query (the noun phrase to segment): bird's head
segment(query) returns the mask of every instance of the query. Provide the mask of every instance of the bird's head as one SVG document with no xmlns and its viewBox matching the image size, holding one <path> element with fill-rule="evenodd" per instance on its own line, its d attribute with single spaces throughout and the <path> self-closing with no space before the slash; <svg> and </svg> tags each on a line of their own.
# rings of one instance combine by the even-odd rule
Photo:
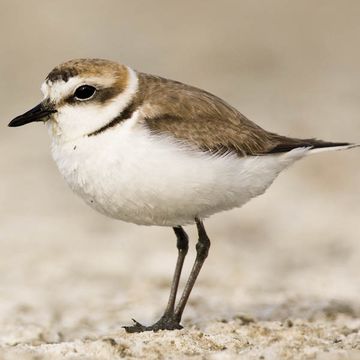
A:
<svg viewBox="0 0 360 360">
<path fill-rule="evenodd" d="M 66 62 L 54 68 L 49 74 L 41 87 L 44 97 L 42 102 L 30 110 L 15 118 L 9 123 L 9 127 L 15 127 L 38 121 L 48 122 L 52 135 L 61 137 L 65 140 L 72 140 L 95 132 L 108 124 L 122 112 L 132 99 L 137 90 L 137 76 L 135 72 L 126 66 L 108 60 L 92 59 L 79 59 Z"/>
</svg>

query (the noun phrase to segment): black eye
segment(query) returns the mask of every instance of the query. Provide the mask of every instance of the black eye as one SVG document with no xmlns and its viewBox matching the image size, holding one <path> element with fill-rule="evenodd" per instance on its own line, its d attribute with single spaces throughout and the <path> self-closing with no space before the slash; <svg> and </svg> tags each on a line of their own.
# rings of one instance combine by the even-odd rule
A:
<svg viewBox="0 0 360 360">
<path fill-rule="evenodd" d="M 85 100 L 89 99 L 95 94 L 96 90 L 96 88 L 92 86 L 88 85 L 80 85 L 75 91 L 74 95 L 76 99 L 81 100 Z"/>
</svg>

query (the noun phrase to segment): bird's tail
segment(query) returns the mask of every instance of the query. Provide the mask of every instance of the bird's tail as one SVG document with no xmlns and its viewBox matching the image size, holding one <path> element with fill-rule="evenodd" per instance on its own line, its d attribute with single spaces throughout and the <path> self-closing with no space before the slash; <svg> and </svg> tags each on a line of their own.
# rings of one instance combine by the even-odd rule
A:
<svg viewBox="0 0 360 360">
<path fill-rule="evenodd" d="M 358 147 L 360 146 L 360 144 L 350 144 L 352 143 L 336 145 L 336 143 L 334 143 L 334 145 L 319 147 L 312 147 L 309 152 L 309 154 L 321 153 L 322 152 L 331 151 L 344 150 L 353 148 Z"/>
<path fill-rule="evenodd" d="M 297 148 L 309 148 L 308 154 L 312 154 L 317 153 L 328 151 L 342 150 L 354 148 L 360 146 L 360 144 L 356 144 L 344 142 L 331 142 L 315 139 L 300 139 L 284 137 L 281 137 L 277 139 L 279 143 L 271 149 L 270 153 L 282 153 L 290 151 Z"/>
</svg>

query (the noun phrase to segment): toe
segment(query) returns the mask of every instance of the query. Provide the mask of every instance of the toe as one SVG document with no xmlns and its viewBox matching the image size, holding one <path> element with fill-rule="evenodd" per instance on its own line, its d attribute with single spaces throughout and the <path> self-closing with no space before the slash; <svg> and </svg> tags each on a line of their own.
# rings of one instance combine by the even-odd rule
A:
<svg viewBox="0 0 360 360">
<path fill-rule="evenodd" d="M 130 326 L 123 326 L 123 327 L 127 333 L 137 333 L 145 331 L 147 331 L 147 327 L 141 324 L 134 319 L 132 319 L 134 323 L 134 325 Z"/>
</svg>

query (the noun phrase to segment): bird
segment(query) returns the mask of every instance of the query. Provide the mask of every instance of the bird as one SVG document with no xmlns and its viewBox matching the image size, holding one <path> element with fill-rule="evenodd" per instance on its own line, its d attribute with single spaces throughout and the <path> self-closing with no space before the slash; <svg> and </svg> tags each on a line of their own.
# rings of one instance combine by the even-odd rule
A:
<svg viewBox="0 0 360 360">
<path fill-rule="evenodd" d="M 175 234 L 178 255 L 167 305 L 163 314 L 153 325 L 145 326 L 133 319 L 133 325 L 123 327 L 129 333 L 152 331 L 182 329 L 181 320 L 188 299 L 209 252 L 210 241 L 204 226 L 204 220 L 215 213 L 240 207 L 253 198 L 264 193 L 281 171 L 308 155 L 323 151 L 353 148 L 359 144 L 324 141 L 313 138 L 303 139 L 284 136 L 264 130 L 222 99 L 204 90 L 176 81 L 137 71 L 113 60 L 84 58 L 66 61 L 55 67 L 47 76 L 41 87 L 44 98 L 37 106 L 12 120 L 8 126 L 16 127 L 35 122 L 43 122 L 47 126 L 51 141 L 51 152 L 60 172 L 72 190 L 91 207 L 106 216 L 139 225 L 171 227 Z M 197 228 L 196 258 L 182 294 L 176 303 L 180 278 L 190 239 L 182 226 L 194 224 Z"/>
</svg>

